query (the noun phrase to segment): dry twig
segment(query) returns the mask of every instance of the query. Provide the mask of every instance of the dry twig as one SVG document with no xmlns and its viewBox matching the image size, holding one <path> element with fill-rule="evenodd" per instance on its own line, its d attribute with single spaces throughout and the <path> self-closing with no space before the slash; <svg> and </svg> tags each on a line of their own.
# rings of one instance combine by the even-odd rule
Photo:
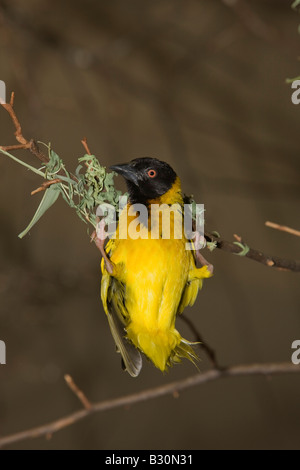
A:
<svg viewBox="0 0 300 470">
<path fill-rule="evenodd" d="M 19 143 L 19 145 L 4 146 L 0 146 L 0 148 L 7 151 L 11 150 L 24 149 L 29 149 L 31 153 L 37 157 L 42 163 L 48 163 L 49 159 L 43 152 L 41 152 L 36 142 L 33 140 L 28 141 L 23 135 L 21 126 L 14 109 L 14 92 L 12 92 L 10 102 L 8 103 L 2 103 L 1 105 L 9 114 L 14 125 L 15 129 L 15 135 L 16 139 Z"/>
<path fill-rule="evenodd" d="M 85 136 L 81 141 L 82 144 L 86 151 L 88 155 L 92 155 L 87 142 L 87 138 Z"/>
<path fill-rule="evenodd" d="M 37 193 L 47 189 L 49 187 L 54 184 L 61 183 L 61 179 L 57 178 L 52 180 L 44 182 L 42 185 L 35 190 L 31 192 L 31 196 L 32 195 L 38 194 Z"/>
<path fill-rule="evenodd" d="M 10 116 L 15 128 L 15 135 L 16 139 L 19 143 L 18 145 L 0 146 L 1 149 L 6 151 L 23 149 L 27 149 L 37 158 L 44 164 L 46 164 L 49 162 L 49 158 L 40 150 L 35 140 L 34 139 L 28 140 L 23 136 L 21 125 L 17 116 L 14 109 L 14 98 L 15 94 L 12 91 L 10 102 L 8 103 L 1 103 L 1 106 L 7 111 Z M 31 193 L 33 195 L 48 188 L 52 184 L 56 184 L 54 183 L 62 181 L 52 180 L 44 183 L 38 188 Z M 75 182 L 77 179 L 74 175 L 70 174 L 70 176 Z M 63 171 L 60 171 L 56 174 L 64 174 Z"/>
<path fill-rule="evenodd" d="M 267 376 L 283 374 L 300 373 L 300 367 L 296 366 L 291 363 L 269 363 L 265 364 L 256 364 L 235 366 L 220 370 L 216 369 L 212 369 L 202 374 L 196 374 L 179 381 L 172 382 L 168 384 L 138 392 L 134 394 L 126 395 L 115 399 L 107 400 L 92 404 L 89 410 L 85 408 L 62 418 L 38 427 L 0 438 L 0 448 L 29 439 L 37 438 L 43 436 L 49 436 L 60 430 L 72 425 L 92 414 L 110 410 L 115 408 L 124 407 L 170 394 L 177 397 L 179 391 L 224 378 L 250 376 L 260 375 Z"/>
<path fill-rule="evenodd" d="M 287 226 L 280 225 L 269 221 L 266 221 L 265 224 L 268 227 L 273 228 L 277 230 L 289 233 L 293 235 L 298 236 L 300 237 L 300 231 L 294 229 Z"/>
<path fill-rule="evenodd" d="M 267 255 L 260 251 L 250 248 L 244 256 L 262 264 L 266 266 L 283 270 L 291 271 L 296 272 L 300 272 L 300 261 L 287 259 L 276 256 Z M 235 254 L 239 254 L 243 251 L 241 247 L 233 242 L 229 242 L 223 239 L 219 238 L 212 234 L 206 231 L 205 235 L 205 239 L 209 242 L 215 242 L 217 248 L 224 251 Z"/>
<path fill-rule="evenodd" d="M 92 406 L 90 402 L 84 393 L 79 388 L 75 383 L 73 379 L 70 375 L 66 374 L 64 377 L 65 380 L 67 384 L 72 391 L 77 397 L 80 401 L 86 410 L 92 409 L 91 408 Z"/>
</svg>

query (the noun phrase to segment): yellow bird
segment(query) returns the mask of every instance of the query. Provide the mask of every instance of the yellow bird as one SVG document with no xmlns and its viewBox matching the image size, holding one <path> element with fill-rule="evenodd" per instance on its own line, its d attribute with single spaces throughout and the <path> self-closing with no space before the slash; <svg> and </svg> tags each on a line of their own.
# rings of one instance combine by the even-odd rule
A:
<svg viewBox="0 0 300 470">
<path fill-rule="evenodd" d="M 141 352 L 145 354 L 161 371 L 165 371 L 169 366 L 180 361 L 184 357 L 195 363 L 198 358 L 193 348 L 193 344 L 182 337 L 175 327 L 176 316 L 182 312 L 186 306 L 194 304 L 203 279 L 211 276 L 213 268 L 200 254 L 197 250 L 193 251 L 186 249 L 188 241 L 185 237 L 182 220 L 180 224 L 181 237 L 175 236 L 176 224 L 176 211 L 169 213 L 170 227 L 164 228 L 162 220 L 169 206 L 175 204 L 183 214 L 184 204 L 180 179 L 168 164 L 154 158 L 138 158 L 127 164 L 114 165 L 110 168 L 125 178 L 129 194 L 129 202 L 121 213 L 115 236 L 109 240 L 104 249 L 104 226 L 102 222 L 100 233 L 94 239 L 103 256 L 101 266 L 102 270 L 101 297 L 117 349 L 121 353 L 123 366 L 131 376 L 138 376 L 142 366 Z M 156 207 L 162 208 L 156 232 L 156 239 L 152 237 L 155 222 L 151 215 Z M 136 204 L 143 204 L 147 209 L 148 216 L 143 218 Z M 138 235 L 133 237 L 129 230 L 133 223 Z M 195 257 L 203 266 L 197 269 Z M 165 230 L 170 231 L 170 237 L 165 237 Z"/>
</svg>

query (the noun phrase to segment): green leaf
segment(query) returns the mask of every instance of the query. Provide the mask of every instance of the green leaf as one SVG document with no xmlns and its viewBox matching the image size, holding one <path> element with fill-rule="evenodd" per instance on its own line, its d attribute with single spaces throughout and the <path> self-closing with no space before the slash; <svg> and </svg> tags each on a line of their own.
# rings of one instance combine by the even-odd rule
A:
<svg viewBox="0 0 300 470">
<path fill-rule="evenodd" d="M 214 231 L 211 232 L 211 233 L 214 237 L 219 238 L 221 237 L 219 233 L 220 232 Z"/>
<path fill-rule="evenodd" d="M 73 185 L 77 184 L 76 181 L 75 182 L 72 178 L 65 176 L 61 175 L 57 175 L 57 178 L 62 180 L 63 181 Z"/>
<path fill-rule="evenodd" d="M 114 172 L 110 172 L 112 173 L 106 173 L 104 182 L 105 188 L 105 189 L 109 189 L 109 187 L 113 187 L 114 185 L 114 176 L 116 173 Z"/>
<path fill-rule="evenodd" d="M 289 84 L 290 84 L 297 80 L 300 80 L 300 76 L 296 77 L 291 79 L 289 78 L 286 79 L 286 83 Z"/>
<path fill-rule="evenodd" d="M 60 192 L 59 188 L 56 184 L 51 186 L 46 190 L 38 208 L 31 221 L 27 227 L 23 232 L 18 235 L 18 237 L 22 239 L 38 221 L 51 206 L 55 203 L 59 196 Z"/>
<path fill-rule="evenodd" d="M 246 256 L 249 251 L 250 251 L 250 247 L 245 244 L 243 244 L 239 242 L 233 242 L 233 244 L 234 244 L 241 248 L 241 251 L 237 253 L 234 253 L 235 255 L 240 256 Z"/>
<path fill-rule="evenodd" d="M 45 178 L 45 174 L 43 172 L 20 160 L 16 157 L 8 152 L 0 148 L 0 152 L 28 169 L 42 177 Z"/>
<path fill-rule="evenodd" d="M 217 242 L 215 241 L 211 242 L 207 242 L 206 245 L 209 250 L 210 252 L 211 250 L 211 252 L 217 248 Z"/>
<path fill-rule="evenodd" d="M 84 175 L 80 174 L 81 169 L 82 171 L 83 165 L 79 164 L 81 165 L 78 165 L 75 171 L 75 174 L 78 180 L 82 178 L 84 177 L 82 176 Z"/>
<path fill-rule="evenodd" d="M 49 161 L 47 164 L 47 169 L 49 173 L 55 173 L 59 171 L 62 165 L 62 161 L 58 155 L 57 155 L 51 148 L 49 157 Z"/>
</svg>

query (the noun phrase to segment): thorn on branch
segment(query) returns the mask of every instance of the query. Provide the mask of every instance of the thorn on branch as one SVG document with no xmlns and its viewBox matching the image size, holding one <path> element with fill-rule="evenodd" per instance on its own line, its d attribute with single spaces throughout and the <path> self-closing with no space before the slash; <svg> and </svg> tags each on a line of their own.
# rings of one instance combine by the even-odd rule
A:
<svg viewBox="0 0 300 470">
<path fill-rule="evenodd" d="M 236 234 L 233 235 L 236 241 L 240 243 L 243 243 L 242 237 Z"/>
</svg>

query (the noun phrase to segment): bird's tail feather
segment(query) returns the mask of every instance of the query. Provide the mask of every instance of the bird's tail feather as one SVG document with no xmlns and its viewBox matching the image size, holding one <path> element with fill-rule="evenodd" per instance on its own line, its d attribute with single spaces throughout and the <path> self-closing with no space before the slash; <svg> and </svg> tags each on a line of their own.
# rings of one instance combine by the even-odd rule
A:
<svg viewBox="0 0 300 470">
<path fill-rule="evenodd" d="M 172 330 L 151 330 L 132 324 L 126 328 L 128 339 L 150 359 L 160 370 L 164 371 L 175 363 L 181 362 L 181 358 L 187 358 L 195 364 L 199 359 L 192 346 L 196 344 L 188 341 L 181 337 L 179 333 L 175 328 Z"/>
</svg>

